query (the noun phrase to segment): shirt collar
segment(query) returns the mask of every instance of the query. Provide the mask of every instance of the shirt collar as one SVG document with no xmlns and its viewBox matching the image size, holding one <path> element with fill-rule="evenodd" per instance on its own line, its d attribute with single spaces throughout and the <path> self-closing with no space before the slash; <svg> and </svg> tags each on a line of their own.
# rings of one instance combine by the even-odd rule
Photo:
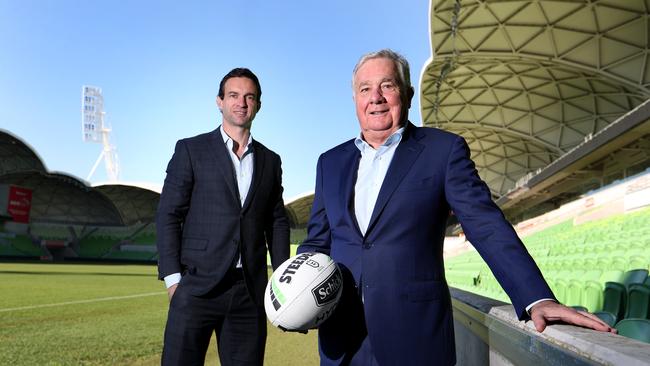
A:
<svg viewBox="0 0 650 366">
<path fill-rule="evenodd" d="M 229 149 L 230 150 L 232 150 L 233 145 L 233 141 L 231 137 L 227 135 L 228 134 L 224 131 L 223 126 L 220 126 L 219 129 L 224 142 Z M 247 153 L 251 148 L 252 140 L 252 134 L 249 133 L 249 137 L 247 143 Z"/>
<path fill-rule="evenodd" d="M 386 140 L 377 150 L 378 153 L 382 152 L 392 147 L 397 145 L 401 141 L 402 137 L 405 127 L 401 127 L 388 137 Z M 362 154 L 369 149 L 373 149 L 363 138 L 362 132 L 355 138 L 354 142 L 355 146 L 359 149 Z"/>
</svg>

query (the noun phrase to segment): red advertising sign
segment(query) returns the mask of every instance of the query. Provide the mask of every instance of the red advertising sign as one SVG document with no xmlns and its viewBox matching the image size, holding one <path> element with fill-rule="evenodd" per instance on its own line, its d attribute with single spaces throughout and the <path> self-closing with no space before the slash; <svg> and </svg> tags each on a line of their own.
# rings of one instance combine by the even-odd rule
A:
<svg viewBox="0 0 650 366">
<path fill-rule="evenodd" d="M 32 192 L 30 189 L 14 186 L 9 186 L 9 195 L 7 211 L 15 222 L 24 223 L 28 223 L 32 199 Z"/>
</svg>

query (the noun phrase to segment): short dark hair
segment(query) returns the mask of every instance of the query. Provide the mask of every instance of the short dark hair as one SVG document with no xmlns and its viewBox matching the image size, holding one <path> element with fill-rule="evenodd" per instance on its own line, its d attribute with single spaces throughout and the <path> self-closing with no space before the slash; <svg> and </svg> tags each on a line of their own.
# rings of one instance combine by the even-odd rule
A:
<svg viewBox="0 0 650 366">
<path fill-rule="evenodd" d="M 252 71 L 247 68 L 235 68 L 226 74 L 222 79 L 219 86 L 218 97 L 223 100 L 225 91 L 224 90 L 225 84 L 228 79 L 236 77 L 244 77 L 249 79 L 253 81 L 256 86 L 258 94 L 257 97 L 258 103 L 261 99 L 262 92 L 260 83 L 256 75 Z"/>
</svg>

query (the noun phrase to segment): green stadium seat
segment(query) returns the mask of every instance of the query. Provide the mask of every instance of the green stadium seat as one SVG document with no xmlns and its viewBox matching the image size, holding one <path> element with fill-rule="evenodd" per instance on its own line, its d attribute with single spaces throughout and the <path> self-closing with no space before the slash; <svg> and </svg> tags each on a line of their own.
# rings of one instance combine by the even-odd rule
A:
<svg viewBox="0 0 650 366">
<path fill-rule="evenodd" d="M 553 285 L 552 290 L 554 293 L 557 299 L 560 303 L 566 303 L 567 297 L 567 289 L 568 285 L 566 281 L 559 279 L 557 279 L 553 281 Z"/>
<path fill-rule="evenodd" d="M 585 307 L 592 312 L 602 308 L 603 302 L 603 285 L 594 281 L 589 281 L 585 283 L 582 294 L 582 300 L 581 304 Z"/>
<path fill-rule="evenodd" d="M 593 313 L 595 315 L 610 326 L 614 327 L 616 323 L 616 316 L 613 314 L 606 311 L 597 311 Z"/>
<path fill-rule="evenodd" d="M 583 283 L 577 280 L 570 280 L 566 290 L 566 294 L 564 303 L 570 306 L 581 306 L 582 301 L 582 297 Z"/>
<path fill-rule="evenodd" d="M 625 286 L 629 289 L 630 285 L 635 284 L 640 284 L 645 282 L 648 276 L 648 269 L 633 269 L 626 272 L 624 278 L 623 282 Z"/>
<path fill-rule="evenodd" d="M 650 285 L 644 284 L 633 284 L 629 286 L 625 318 L 641 318 L 650 319 Z"/>
<path fill-rule="evenodd" d="M 625 310 L 626 290 L 625 285 L 617 282 L 607 282 L 605 286 L 603 302 L 603 306 L 602 310 L 613 314 L 616 318 L 617 321 L 622 318 L 624 314 Z"/>
<path fill-rule="evenodd" d="M 618 331 L 618 334 L 623 336 L 641 341 L 646 343 L 650 343 L 650 320 L 646 319 L 631 318 L 629 319 L 624 319 L 617 323 L 615 327 Z"/>
<path fill-rule="evenodd" d="M 650 252 L 646 249 L 635 248 L 629 250 L 628 255 L 628 269 L 632 270 L 635 269 L 647 269 L 650 265 Z"/>
<path fill-rule="evenodd" d="M 599 270 L 590 270 L 585 272 L 579 271 L 572 272 L 573 279 L 570 280 L 567 290 L 567 295 L 566 304 L 573 306 L 580 306 L 585 307 L 592 311 L 600 308 L 600 295 L 602 292 L 602 286 L 598 282 L 602 272 Z"/>
<path fill-rule="evenodd" d="M 599 283 L 603 284 L 607 282 L 617 282 L 622 283 L 623 281 L 624 276 L 624 272 L 620 270 L 605 270 L 601 275 L 599 279 Z"/>
</svg>

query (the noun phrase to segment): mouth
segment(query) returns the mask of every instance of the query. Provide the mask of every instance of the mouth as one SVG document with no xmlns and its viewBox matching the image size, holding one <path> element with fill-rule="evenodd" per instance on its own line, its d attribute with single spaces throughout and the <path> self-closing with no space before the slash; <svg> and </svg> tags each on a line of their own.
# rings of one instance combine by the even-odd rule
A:
<svg viewBox="0 0 650 366">
<path fill-rule="evenodd" d="M 380 111 L 373 111 L 369 113 L 370 115 L 374 116 L 378 116 L 386 114 L 389 111 L 387 110 L 382 110 Z"/>
</svg>

